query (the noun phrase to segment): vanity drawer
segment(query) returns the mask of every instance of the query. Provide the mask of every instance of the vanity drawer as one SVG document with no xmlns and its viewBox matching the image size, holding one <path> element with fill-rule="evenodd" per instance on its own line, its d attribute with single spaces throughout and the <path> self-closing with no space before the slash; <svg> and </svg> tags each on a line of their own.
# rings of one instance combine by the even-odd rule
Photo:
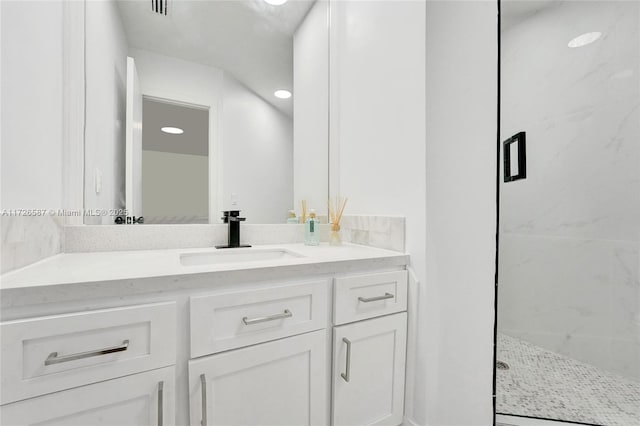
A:
<svg viewBox="0 0 640 426">
<path fill-rule="evenodd" d="M 328 283 L 323 281 L 277 287 L 265 289 L 222 294 L 190 297 L 190 312 L 191 358 L 205 355 L 325 328 L 327 324 L 327 299 Z"/>
<path fill-rule="evenodd" d="M 0 324 L 1 342 L 1 400 L 2 404 L 126 375 L 175 364 L 176 315 L 175 302 L 169 302 L 34 318 L 13 321 Z"/>
<path fill-rule="evenodd" d="M 334 324 L 338 325 L 407 310 L 407 284 L 408 276 L 407 271 L 390 272 L 366 275 L 362 275 L 339 278 L 335 278 L 334 295 L 335 299 L 334 308 Z"/>
</svg>

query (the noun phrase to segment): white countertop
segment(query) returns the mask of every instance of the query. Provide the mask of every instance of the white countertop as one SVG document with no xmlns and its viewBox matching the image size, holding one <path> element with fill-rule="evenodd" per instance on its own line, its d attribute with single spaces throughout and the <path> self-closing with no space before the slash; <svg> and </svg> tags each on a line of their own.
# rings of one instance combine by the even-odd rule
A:
<svg viewBox="0 0 640 426">
<path fill-rule="evenodd" d="M 115 295 L 118 287 L 131 291 L 141 281 L 145 282 L 140 285 L 150 289 L 149 278 L 166 278 L 156 281 L 163 290 L 169 289 L 167 282 L 183 282 L 191 276 L 221 277 L 227 280 L 258 280 L 276 278 L 286 275 L 304 275 L 336 273 L 407 265 L 409 258 L 408 254 L 365 246 L 350 244 L 331 246 L 325 243 L 318 246 L 306 246 L 302 244 L 284 244 L 254 246 L 257 250 L 272 249 L 284 249 L 304 256 L 270 260 L 188 266 L 181 265 L 180 255 L 187 253 L 201 253 L 222 251 L 214 248 L 201 248 L 71 253 L 60 254 L 0 276 L 0 289 L 3 299 L 2 306 L 13 305 L 19 293 L 27 293 L 43 302 L 54 301 L 61 298 L 45 294 L 47 290 L 55 290 L 59 297 L 63 286 L 67 288 L 66 294 L 73 290 L 69 286 L 82 284 L 90 287 L 93 293 L 101 287 L 109 287 L 109 295 Z M 225 253 L 237 249 L 224 249 Z M 182 288 L 174 283 L 173 287 Z M 4 300 L 8 295 L 10 300 Z"/>
</svg>

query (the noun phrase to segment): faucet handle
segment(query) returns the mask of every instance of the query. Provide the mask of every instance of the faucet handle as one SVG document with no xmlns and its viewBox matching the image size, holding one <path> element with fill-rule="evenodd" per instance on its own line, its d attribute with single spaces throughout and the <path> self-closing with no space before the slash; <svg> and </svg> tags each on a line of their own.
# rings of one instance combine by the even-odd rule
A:
<svg viewBox="0 0 640 426">
<path fill-rule="evenodd" d="M 222 211 L 223 215 L 222 219 L 225 224 L 229 223 L 231 221 L 245 221 L 246 219 L 247 218 L 239 217 L 240 211 L 238 210 L 231 210 L 229 211 Z"/>
<path fill-rule="evenodd" d="M 223 219 L 227 223 L 230 221 L 245 221 L 246 219 L 247 218 L 239 217 L 240 211 L 241 210 L 230 210 L 229 212 L 225 211 L 223 212 L 225 216 Z"/>
</svg>

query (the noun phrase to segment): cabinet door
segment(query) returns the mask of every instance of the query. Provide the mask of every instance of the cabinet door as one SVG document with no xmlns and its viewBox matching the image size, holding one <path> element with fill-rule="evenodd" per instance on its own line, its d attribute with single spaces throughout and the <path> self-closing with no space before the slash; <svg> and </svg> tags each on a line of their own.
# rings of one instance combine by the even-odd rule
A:
<svg viewBox="0 0 640 426">
<path fill-rule="evenodd" d="M 84 386 L 12 403 L 0 407 L 0 423 L 4 426 L 21 426 L 25 425 L 52 426 L 168 426 L 174 425 L 174 366 Z"/>
<path fill-rule="evenodd" d="M 259 426 L 276 425 L 283 426 L 328 425 L 327 374 L 327 342 L 325 329 L 318 331 L 189 361 L 190 421 L 192 426 L 235 425 Z"/>
<path fill-rule="evenodd" d="M 407 317 L 405 312 L 333 328 L 334 330 L 333 383 L 333 426 L 388 425 L 399 425 L 403 422 Z"/>
</svg>

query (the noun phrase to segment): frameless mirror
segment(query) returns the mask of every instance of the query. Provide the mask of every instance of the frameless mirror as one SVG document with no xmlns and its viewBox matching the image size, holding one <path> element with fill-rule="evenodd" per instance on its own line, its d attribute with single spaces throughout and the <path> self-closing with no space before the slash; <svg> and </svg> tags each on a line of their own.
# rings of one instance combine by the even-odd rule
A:
<svg viewBox="0 0 640 426">
<path fill-rule="evenodd" d="M 328 1 L 291 0 L 278 5 L 262 0 L 157 0 L 99 0 L 85 3 L 86 126 L 85 137 L 85 208 L 111 211 L 132 221 L 144 217 L 144 223 L 219 223 L 222 210 L 241 210 L 249 223 L 286 223 L 290 209 L 299 211 L 302 200 L 323 214 L 328 197 Z M 89 224 L 113 224 L 115 216 L 91 216 L 84 221 Z"/>
</svg>

